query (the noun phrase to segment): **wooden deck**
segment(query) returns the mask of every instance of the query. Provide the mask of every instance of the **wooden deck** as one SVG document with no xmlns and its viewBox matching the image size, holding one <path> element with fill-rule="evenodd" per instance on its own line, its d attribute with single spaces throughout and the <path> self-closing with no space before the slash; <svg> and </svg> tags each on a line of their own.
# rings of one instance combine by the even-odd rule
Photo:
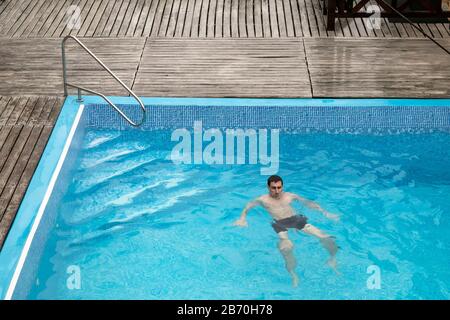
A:
<svg viewBox="0 0 450 320">
<path fill-rule="evenodd" d="M 397 37 L 406 38 L 422 37 L 424 36 L 406 23 L 392 23 L 382 18 L 382 27 L 378 30 L 372 30 L 366 27 L 366 18 L 349 19 L 345 18 L 336 19 L 336 31 L 326 31 L 326 17 L 322 13 L 323 0 L 5 0 L 0 5 L 0 37 L 40 37 L 61 37 L 71 34 L 81 37 L 157 37 L 219 38 L 226 37 L 255 38 L 298 37 L 371 37 L 382 38 Z M 450 38 L 449 23 L 422 24 L 421 27 L 431 36 L 437 38 Z M 67 23 L 73 11 L 68 11 L 71 6 L 79 7 L 79 28 L 70 31 Z M 77 21 L 76 16 L 73 21 Z"/>
<path fill-rule="evenodd" d="M 400 23 L 393 24 L 383 18 L 381 29 L 373 30 L 366 28 L 364 19 L 338 19 L 335 32 L 326 32 L 321 0 L 3 0 L 0 6 L 0 248 L 3 243 L 32 175 L 41 155 L 63 102 L 61 59 L 61 37 L 70 34 L 76 35 L 130 87 L 138 94 L 144 96 L 219 97 L 423 97 L 446 98 L 450 97 L 450 58 L 444 52 L 408 25 Z M 69 42 L 67 51 L 69 80 L 109 95 L 124 95 L 123 89 L 79 48 Z M 449 23 L 420 24 L 427 33 L 450 49 Z M 67 10 L 73 4 L 81 9 L 80 28 L 69 30 Z"/>
<path fill-rule="evenodd" d="M 63 100 L 62 98 L 39 96 L 41 97 L 0 97 L 0 249 L 7 234 L 39 160 L 60 110 Z"/>
<path fill-rule="evenodd" d="M 145 38 L 82 38 L 84 42 L 130 87 L 139 95 L 147 96 L 202 97 L 401 97 L 427 97 L 444 98 L 450 96 L 450 58 L 442 50 L 426 39 L 407 39 L 331 38 L 279 38 L 265 39 L 231 38 L 225 39 Z M 0 95 L 38 95 L 63 96 L 60 39 L 0 39 L 0 56 L 4 56 L 0 68 Z M 72 42 L 67 43 L 68 81 L 97 90 L 109 95 L 124 95 L 125 91 L 83 51 Z M 440 39 L 440 43 L 450 48 L 450 39 Z"/>
<path fill-rule="evenodd" d="M 61 39 L 0 39 L 0 55 L 2 59 L 0 66 L 0 95 L 52 95 L 59 96 L 63 95 L 61 51 Z M 129 86 L 131 86 L 137 69 L 145 42 L 145 38 L 132 38 L 119 40 L 91 38 L 82 40 L 107 65 Z M 73 83 L 80 83 L 94 89 L 110 94 L 125 94 L 120 85 L 106 72 L 102 70 L 92 58 L 73 42 L 68 42 L 66 50 L 68 71 L 67 72 L 68 79 Z"/>
</svg>

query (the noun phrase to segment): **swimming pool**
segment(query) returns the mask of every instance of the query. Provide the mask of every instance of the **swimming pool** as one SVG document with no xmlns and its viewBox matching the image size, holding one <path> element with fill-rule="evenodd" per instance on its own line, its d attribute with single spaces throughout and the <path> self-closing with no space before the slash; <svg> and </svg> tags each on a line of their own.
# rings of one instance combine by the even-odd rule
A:
<svg viewBox="0 0 450 320">
<path fill-rule="evenodd" d="M 449 241 L 450 145 L 450 100 L 444 100 L 191 99 L 144 99 L 148 114 L 145 126 L 133 130 L 112 110 L 94 97 L 88 97 L 81 107 L 73 97 L 68 97 L 0 255 L 0 293 L 2 297 L 20 299 L 450 299 Z M 289 232 L 298 264 L 299 286 L 293 287 L 277 247 L 278 237 L 272 229 L 270 216 L 260 207 L 249 212 L 247 229 L 232 225 L 248 201 L 267 192 L 266 178 L 275 173 L 283 177 L 286 191 L 297 193 L 340 215 L 339 223 L 296 204 L 295 209 L 309 217 L 309 222 L 335 237 L 340 249 L 337 255 L 339 276 L 326 266 L 327 254 L 318 241 L 301 233 Z M 244 145 L 231 145 L 229 131 L 245 130 Z M 128 113 L 138 117 L 138 110 L 125 98 L 114 97 Z M 190 151 L 181 158 L 173 158 L 182 141 Z"/>
</svg>

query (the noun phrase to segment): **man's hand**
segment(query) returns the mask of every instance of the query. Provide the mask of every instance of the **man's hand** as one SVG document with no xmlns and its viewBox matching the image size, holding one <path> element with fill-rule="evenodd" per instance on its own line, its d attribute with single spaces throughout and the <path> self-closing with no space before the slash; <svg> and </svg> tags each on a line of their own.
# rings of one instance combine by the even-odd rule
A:
<svg viewBox="0 0 450 320">
<path fill-rule="evenodd" d="M 241 218 L 237 220 L 236 220 L 233 225 L 243 227 L 248 227 L 247 220 L 246 222 L 245 218 Z"/>
<path fill-rule="evenodd" d="M 337 215 L 326 211 L 325 214 L 326 217 L 332 220 L 337 222 L 338 220 L 339 222 L 339 216 Z"/>
</svg>

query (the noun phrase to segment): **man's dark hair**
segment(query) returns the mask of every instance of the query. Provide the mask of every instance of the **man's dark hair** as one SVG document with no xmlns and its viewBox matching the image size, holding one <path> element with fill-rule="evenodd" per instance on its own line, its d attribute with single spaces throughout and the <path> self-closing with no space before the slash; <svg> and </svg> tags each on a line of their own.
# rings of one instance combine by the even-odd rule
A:
<svg viewBox="0 0 450 320">
<path fill-rule="evenodd" d="M 281 182 L 283 186 L 283 181 L 281 177 L 277 175 L 273 175 L 269 177 L 267 181 L 268 187 L 272 182 L 276 182 L 274 183 L 281 181 Z"/>
</svg>

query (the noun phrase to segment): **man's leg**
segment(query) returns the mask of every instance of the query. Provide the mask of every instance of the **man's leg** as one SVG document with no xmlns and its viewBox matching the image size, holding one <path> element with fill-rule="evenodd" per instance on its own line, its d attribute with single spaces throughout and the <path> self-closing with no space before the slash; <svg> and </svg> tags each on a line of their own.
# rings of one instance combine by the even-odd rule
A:
<svg viewBox="0 0 450 320">
<path fill-rule="evenodd" d="M 283 231 L 278 233 L 280 240 L 278 247 L 285 261 L 285 265 L 287 270 L 291 276 L 292 278 L 292 283 L 295 288 L 298 284 L 299 279 L 295 271 L 296 265 L 297 265 L 295 257 L 293 253 L 293 243 L 289 240 L 287 235 L 287 231 Z"/>
<path fill-rule="evenodd" d="M 335 257 L 338 250 L 338 247 L 335 242 L 334 237 L 328 235 L 321 230 L 310 224 L 306 224 L 302 230 L 304 233 L 315 236 L 315 237 L 319 238 L 321 243 L 329 253 L 330 257 L 327 263 L 332 268 L 338 273 L 336 269 L 336 257 Z"/>
</svg>

